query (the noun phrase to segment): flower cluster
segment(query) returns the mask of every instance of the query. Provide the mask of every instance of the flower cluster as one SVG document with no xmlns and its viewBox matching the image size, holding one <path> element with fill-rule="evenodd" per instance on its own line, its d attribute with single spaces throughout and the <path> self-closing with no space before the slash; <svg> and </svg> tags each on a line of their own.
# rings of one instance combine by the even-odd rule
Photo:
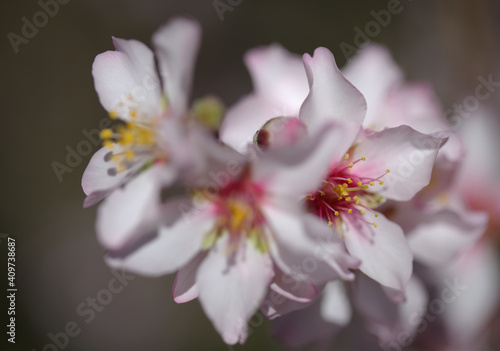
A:
<svg viewBox="0 0 500 351">
<path fill-rule="evenodd" d="M 256 90 L 225 111 L 218 99 L 211 96 L 189 104 L 189 94 L 201 33 L 198 23 L 179 17 L 158 30 L 152 38 L 155 53 L 139 41 L 113 38 L 115 49 L 96 56 L 92 71 L 99 100 L 114 122 L 113 128 L 102 130 L 103 148 L 93 156 L 82 178 L 86 207 L 99 203 L 96 228 L 98 239 L 105 248 L 107 264 L 150 277 L 177 272 L 172 294 L 178 304 L 198 298 L 206 314 L 227 344 L 245 343 L 248 333 L 247 321 L 259 310 L 271 320 L 296 310 L 310 314 L 311 305 L 322 305 L 317 317 L 344 326 L 350 323 L 353 309 L 367 319 L 366 326 L 384 342 L 389 342 L 400 320 L 377 318 L 381 303 L 399 311 L 413 301 L 423 301 L 421 284 L 413 271 L 413 260 L 430 266 L 452 259 L 473 245 L 486 228 L 487 215 L 467 209 L 452 178 L 463 157 L 463 143 L 442 118 L 426 85 L 406 85 L 384 49 L 376 46 L 366 48 L 341 73 L 330 50 L 318 47 L 312 55 L 294 56 L 277 44 L 251 50 L 244 56 Z"/>
</svg>

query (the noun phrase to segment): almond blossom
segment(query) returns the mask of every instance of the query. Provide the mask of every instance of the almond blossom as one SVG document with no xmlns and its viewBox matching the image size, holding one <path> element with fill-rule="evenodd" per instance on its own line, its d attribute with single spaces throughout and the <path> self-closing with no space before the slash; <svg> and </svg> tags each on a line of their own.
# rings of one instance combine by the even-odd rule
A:
<svg viewBox="0 0 500 351">
<path fill-rule="evenodd" d="M 97 56 L 93 64 L 92 71 L 96 90 L 102 105 L 108 112 L 111 119 L 116 122 L 114 128 L 105 129 L 101 131 L 104 147 L 94 154 L 82 178 L 82 187 L 87 196 L 84 203 L 84 207 L 92 206 L 143 171 L 153 172 L 152 164 L 168 168 L 170 173 L 183 169 L 196 162 L 192 157 L 197 153 L 189 151 L 195 148 L 199 135 L 193 136 L 183 122 L 185 118 L 192 73 L 200 38 L 200 29 L 196 22 L 181 18 L 176 18 L 154 33 L 153 42 L 159 63 L 160 77 L 158 76 L 153 52 L 140 41 L 112 38 L 116 51 L 108 51 Z M 172 180 L 162 179 L 168 183 Z"/>
<path fill-rule="evenodd" d="M 361 271 L 393 292 L 394 296 L 403 294 L 412 272 L 412 255 L 402 229 L 374 209 L 387 199 L 406 201 L 410 199 L 429 182 L 433 165 L 438 151 L 446 139 L 420 133 L 407 126 L 388 128 L 378 132 L 362 129 L 366 108 L 364 96 L 339 72 L 332 54 L 326 48 L 317 48 L 313 57 L 305 54 L 303 59 L 310 92 L 299 110 L 291 110 L 291 118 L 297 116 L 311 134 L 323 128 L 326 123 L 334 123 L 344 130 L 336 148 L 331 150 L 328 171 L 322 175 L 322 185 L 306 196 L 304 200 L 309 210 L 333 228 L 332 235 L 341 235 L 350 254 L 361 259 Z M 268 49 L 258 49 L 248 54 L 247 61 L 252 62 L 251 71 L 259 90 L 252 96 L 245 98 L 230 110 L 221 128 L 221 139 L 236 149 L 244 150 L 249 148 L 236 140 L 250 140 L 255 130 L 244 130 L 250 125 L 249 118 L 263 106 L 270 106 L 269 100 L 255 107 L 249 103 L 256 100 L 262 101 L 261 92 L 274 90 L 286 84 L 288 90 L 293 89 L 292 84 L 301 79 L 293 79 L 281 72 L 296 72 L 296 60 L 279 47 L 273 46 Z M 260 72 L 270 72 L 276 67 L 278 74 L 265 78 L 260 76 Z M 419 163 L 409 169 L 402 166 L 414 159 Z"/>
<path fill-rule="evenodd" d="M 130 249 L 109 251 L 107 261 L 112 267 L 120 267 L 143 275 L 157 276 L 179 271 L 172 291 L 176 302 L 183 303 L 198 297 L 205 312 L 227 344 L 244 343 L 247 337 L 247 322 L 262 304 L 269 289 L 289 299 L 302 302 L 310 301 L 318 294 L 317 282 L 338 279 L 351 280 L 355 276 L 350 270 L 359 267 L 359 261 L 347 254 L 340 239 L 331 236 L 326 226 L 316 217 L 308 213 L 297 198 L 317 187 L 328 164 L 331 149 L 336 147 L 342 129 L 327 127 L 312 138 L 305 138 L 291 148 L 266 153 L 251 162 L 244 159 L 237 153 L 228 151 L 225 155 L 228 165 L 225 172 L 210 172 L 215 180 L 202 186 L 189 189 L 191 196 L 169 199 L 162 207 L 164 222 L 153 237 L 143 235 L 144 241 Z M 305 272 L 296 267 L 304 260 L 312 260 L 315 268 Z M 294 284 L 286 284 L 281 278 L 285 275 L 292 277 Z"/>
</svg>

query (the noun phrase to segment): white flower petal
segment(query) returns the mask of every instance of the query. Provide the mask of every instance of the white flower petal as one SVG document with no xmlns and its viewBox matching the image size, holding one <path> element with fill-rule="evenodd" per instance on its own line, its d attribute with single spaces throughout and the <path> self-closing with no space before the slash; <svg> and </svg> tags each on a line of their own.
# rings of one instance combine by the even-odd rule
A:
<svg viewBox="0 0 500 351">
<path fill-rule="evenodd" d="M 308 83 L 303 63 L 300 56 L 289 52 L 278 44 L 273 44 L 266 47 L 255 48 L 247 52 L 244 60 L 251 75 L 256 94 L 259 96 L 267 98 L 278 110 L 275 116 L 287 116 L 298 117 L 298 113 L 301 105 L 308 93 Z"/>
<path fill-rule="evenodd" d="M 172 292 L 174 299 L 176 303 L 183 303 L 188 302 L 198 297 L 199 293 L 199 287 L 196 281 L 196 277 L 197 271 L 201 263 L 206 256 L 205 251 L 199 254 L 186 265 L 184 267 L 180 268 L 177 274 L 173 285 Z"/>
<path fill-rule="evenodd" d="M 196 56 L 198 52 L 201 36 L 201 30 L 199 24 L 195 21 L 184 18 L 176 18 L 162 27 L 154 34 L 152 39 L 158 59 L 159 68 L 163 83 L 163 89 L 167 96 L 169 108 L 175 115 L 180 117 L 186 110 L 192 82 L 192 78 L 195 66 Z"/>
<path fill-rule="evenodd" d="M 364 124 L 368 128 L 372 128 L 376 125 L 376 129 L 387 127 L 384 122 L 385 115 L 378 112 L 384 105 L 387 94 L 395 87 L 401 83 L 403 79 L 403 74 L 401 70 L 392 58 L 389 51 L 386 47 L 376 44 L 369 44 L 358 51 L 356 55 L 348 63 L 342 70 L 346 78 L 362 93 L 366 100 L 368 108 Z M 404 124 L 408 123 L 400 123 L 399 125 Z"/>
<path fill-rule="evenodd" d="M 140 174 L 121 189 L 117 189 L 111 194 L 106 199 L 99 208 L 96 221 L 97 236 L 102 245 L 108 249 L 113 250 L 118 250 L 130 242 L 139 233 L 145 233 L 154 228 L 157 224 L 160 207 L 160 201 L 159 192 L 161 184 L 161 167 L 157 166 L 148 169 Z"/>
<path fill-rule="evenodd" d="M 345 78 L 337 67 L 335 60 L 332 54 L 328 49 L 320 47 L 315 50 L 313 58 L 306 53 L 303 57 L 310 88 L 310 92 L 308 96 L 301 107 L 299 116 L 306 124 L 310 128 L 311 132 L 322 129 L 327 122 L 335 122 L 342 125 L 345 129 L 344 133 L 344 150 L 348 148 L 354 141 L 360 130 L 367 109 L 366 102 L 362 94 Z"/>
<path fill-rule="evenodd" d="M 107 263 L 113 267 L 125 269 L 142 275 L 151 276 L 159 276 L 171 273 L 184 266 L 202 250 L 204 236 L 213 228 L 214 220 L 210 215 L 204 212 L 195 212 L 192 216 L 186 215 L 181 218 L 171 226 L 162 226 L 159 230 L 157 236 L 128 255 L 121 257 L 112 253 L 107 258 Z"/>
<path fill-rule="evenodd" d="M 97 151 L 92 157 L 82 177 L 82 186 L 83 190 L 87 196 L 84 203 L 84 208 L 92 206 L 101 200 L 117 187 L 124 182 L 129 175 L 137 171 L 142 167 L 143 163 L 139 162 L 128 170 L 121 172 L 115 172 L 116 167 L 116 163 L 111 159 L 111 155 L 115 152 L 119 152 L 120 148 L 118 144 L 115 144 L 112 150 L 106 147 L 104 147 Z"/>
<path fill-rule="evenodd" d="M 257 310 L 261 304 L 273 275 L 272 263 L 268 255 L 258 252 L 252 243 L 245 241 L 240 242 L 236 252 L 228 253 L 228 236 L 224 234 L 210 251 L 198 270 L 197 281 L 200 290 L 199 299 L 205 312 L 226 343 L 232 345 L 238 343 L 244 343 L 247 337 L 247 322 Z"/>
<path fill-rule="evenodd" d="M 385 182 L 383 186 L 376 185 L 369 190 L 377 193 L 385 197 L 399 201 L 405 201 L 409 200 L 424 187 L 429 184 L 434 163 L 439 149 L 446 140 L 429 135 L 420 133 L 407 126 L 386 129 L 380 132 L 365 132 L 360 135 L 359 141 L 352 156 L 353 161 L 365 157 L 366 161 L 358 162 L 349 172 L 355 175 L 375 179 L 379 178 Z M 387 175 L 386 170 L 391 170 Z"/>
<path fill-rule="evenodd" d="M 343 282 L 338 280 L 327 283 L 324 290 L 321 308 L 321 317 L 328 322 L 341 326 L 346 326 L 351 320 L 352 314 L 352 310 L 350 306 L 350 302 Z"/>
<path fill-rule="evenodd" d="M 379 213 L 377 218 L 368 211 L 362 218 L 368 221 L 367 223 L 355 217 L 347 215 L 343 217 L 346 223 L 346 231 L 344 235 L 345 244 L 350 254 L 361 259 L 362 263 L 359 269 L 368 276 L 383 285 L 387 287 L 401 291 L 404 291 L 412 274 L 412 266 L 413 256 L 402 230 L 398 225 L 386 219 L 383 215 Z M 373 227 L 370 223 L 377 222 L 377 228 Z"/>
<path fill-rule="evenodd" d="M 279 115 L 279 111 L 275 105 L 264 97 L 253 95 L 248 95 L 239 100 L 236 104 L 228 109 L 225 116 L 219 131 L 221 140 L 226 144 L 238 151 L 243 153 L 247 151 L 248 145 L 252 143 L 254 134 L 270 119 Z"/>
</svg>

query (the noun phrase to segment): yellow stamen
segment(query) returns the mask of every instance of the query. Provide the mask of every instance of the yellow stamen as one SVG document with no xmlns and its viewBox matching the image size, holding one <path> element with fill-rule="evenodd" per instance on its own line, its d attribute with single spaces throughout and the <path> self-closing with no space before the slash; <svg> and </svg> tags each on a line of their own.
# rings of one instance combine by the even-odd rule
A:
<svg viewBox="0 0 500 351">
<path fill-rule="evenodd" d="M 135 153 L 131 150 L 126 150 L 125 153 L 125 157 L 127 160 L 131 160 L 134 159 L 135 155 Z"/>
<path fill-rule="evenodd" d="M 102 129 L 100 133 L 100 138 L 104 140 L 109 139 L 111 139 L 113 136 L 113 131 L 110 129 Z"/>
<path fill-rule="evenodd" d="M 103 146 L 109 148 L 109 149 L 113 149 L 113 147 L 114 143 L 112 141 L 108 140 L 107 140 L 103 142 Z"/>
<path fill-rule="evenodd" d="M 349 154 L 347 152 L 345 155 L 345 159 L 348 159 L 349 158 Z"/>
<path fill-rule="evenodd" d="M 112 119 L 117 119 L 118 117 L 118 112 L 116 110 L 113 110 L 109 111 L 109 117 Z"/>
</svg>

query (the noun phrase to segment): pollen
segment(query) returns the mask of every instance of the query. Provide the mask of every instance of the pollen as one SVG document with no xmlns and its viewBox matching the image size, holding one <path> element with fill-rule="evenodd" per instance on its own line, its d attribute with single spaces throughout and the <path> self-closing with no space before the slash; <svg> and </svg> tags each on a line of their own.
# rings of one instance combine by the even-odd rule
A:
<svg viewBox="0 0 500 351">
<path fill-rule="evenodd" d="M 377 228 L 377 224 L 378 223 L 374 222 L 371 224 L 376 228 Z"/>
<path fill-rule="evenodd" d="M 103 143 L 103 147 L 106 147 L 110 149 L 113 149 L 114 144 L 113 142 L 109 140 L 105 140 Z"/>
<path fill-rule="evenodd" d="M 352 209 L 349 209 L 348 212 L 348 214 L 352 214 Z"/>
<path fill-rule="evenodd" d="M 132 118 L 136 118 L 137 116 L 137 112 L 135 111 L 131 111 L 130 114 L 131 119 Z"/>
<path fill-rule="evenodd" d="M 384 181 L 380 181 L 379 184 L 379 185 L 383 185 L 384 183 Z"/>
<path fill-rule="evenodd" d="M 133 160 L 135 156 L 135 152 L 131 150 L 126 150 L 125 153 L 125 158 L 128 160 Z"/>
<path fill-rule="evenodd" d="M 360 212 L 363 216 L 365 213 L 366 212 L 362 209 L 361 208 Z"/>
<path fill-rule="evenodd" d="M 369 184 L 370 186 L 374 186 L 374 182 L 372 181 L 370 181 Z"/>
<path fill-rule="evenodd" d="M 366 161 L 366 157 L 361 157 L 362 162 L 363 161 Z"/>
<path fill-rule="evenodd" d="M 118 118 L 118 112 L 115 110 L 110 110 L 108 116 L 109 114 L 110 119 L 114 119 L 113 120 Z"/>
<path fill-rule="evenodd" d="M 113 131 L 110 129 L 102 129 L 100 133 L 100 138 L 103 140 L 111 139 L 113 136 Z"/>
<path fill-rule="evenodd" d="M 388 169 L 387 168 L 386 173 L 390 173 L 390 170 Z"/>
<path fill-rule="evenodd" d="M 350 158 L 349 157 L 349 155 L 347 152 L 344 157 L 346 159 Z"/>
<path fill-rule="evenodd" d="M 352 162 L 349 164 L 349 168 L 353 168 L 354 164 Z"/>
<path fill-rule="evenodd" d="M 360 180 L 357 184 L 358 186 L 362 186 L 363 184 Z"/>
</svg>

